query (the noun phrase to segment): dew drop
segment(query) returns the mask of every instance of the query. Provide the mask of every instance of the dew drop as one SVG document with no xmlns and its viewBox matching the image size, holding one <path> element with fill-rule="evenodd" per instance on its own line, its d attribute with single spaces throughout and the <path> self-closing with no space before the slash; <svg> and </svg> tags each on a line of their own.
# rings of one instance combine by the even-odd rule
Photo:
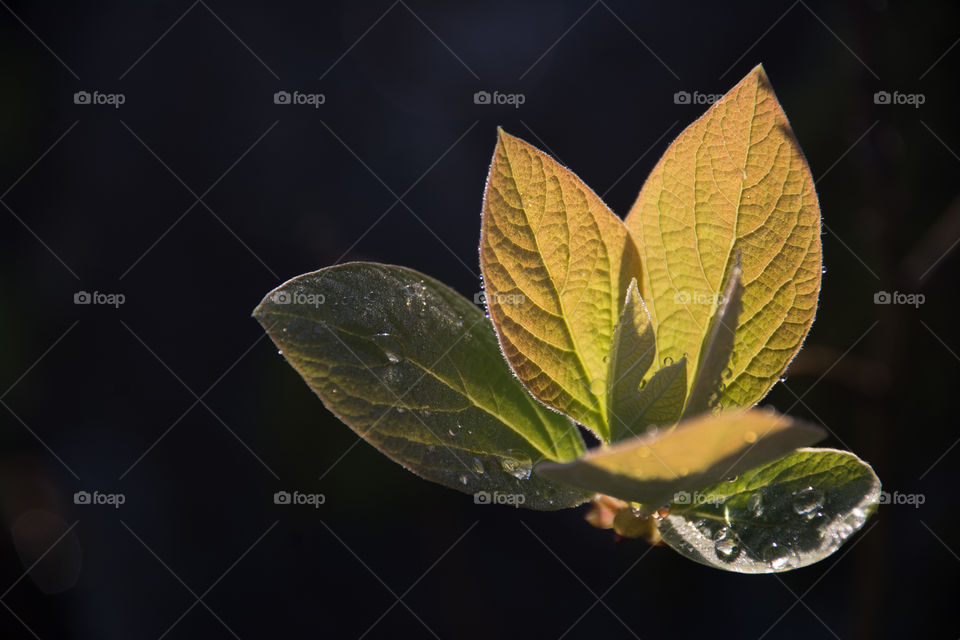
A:
<svg viewBox="0 0 960 640">
<path fill-rule="evenodd" d="M 728 527 L 724 526 L 715 533 L 714 538 L 714 546 L 717 557 L 724 562 L 733 562 L 740 555 L 741 549 L 739 540 L 734 532 Z"/>
<path fill-rule="evenodd" d="M 763 550 L 763 561 L 774 570 L 778 570 L 784 568 L 790 560 L 791 554 L 786 545 L 782 545 L 776 542 L 772 542 Z"/>
<path fill-rule="evenodd" d="M 732 369 L 728 366 L 723 372 L 722 377 L 725 379 L 730 379 L 732 375 Z"/>
<path fill-rule="evenodd" d="M 815 512 L 823 507 L 824 496 L 823 492 L 810 486 L 799 491 L 794 494 L 793 505 L 794 512 L 800 515 L 804 515 Z"/>
<path fill-rule="evenodd" d="M 400 361 L 402 353 L 402 349 L 398 341 L 390 333 L 381 333 L 373 336 L 372 339 L 383 351 L 389 362 L 396 363 Z"/>
<path fill-rule="evenodd" d="M 452 437 L 456 437 L 456 432 L 452 429 L 448 429 L 448 434 Z"/>
<path fill-rule="evenodd" d="M 761 492 L 755 492 L 748 497 L 747 506 L 749 511 L 754 517 L 758 517 L 762 516 L 764 512 L 764 508 L 762 496 Z"/>
<path fill-rule="evenodd" d="M 646 446 L 641 446 L 637 452 L 640 458 L 646 458 L 650 456 L 651 452 L 650 448 Z"/>
<path fill-rule="evenodd" d="M 744 435 L 744 441 L 751 444 L 757 441 L 757 436 L 756 432 L 752 431 L 747 431 Z"/>
<path fill-rule="evenodd" d="M 500 461 L 501 466 L 506 472 L 519 480 L 525 480 L 530 477 L 532 469 L 532 463 L 530 457 L 523 452 L 518 450 L 509 449 L 505 452 L 505 456 Z"/>
<path fill-rule="evenodd" d="M 478 458 L 474 457 L 471 462 L 471 467 L 474 472 L 478 474 L 483 474 L 485 471 L 484 465 Z"/>
<path fill-rule="evenodd" d="M 734 475 L 729 477 L 728 477 L 727 481 L 731 483 L 736 482 L 738 479 L 738 475 Z"/>
<path fill-rule="evenodd" d="M 593 380 L 590 386 L 591 392 L 595 395 L 601 395 L 604 393 L 606 385 L 604 380 L 598 378 Z"/>
<path fill-rule="evenodd" d="M 670 509 L 669 504 L 661 507 L 654 512 L 654 516 L 659 520 L 660 520 L 666 517 L 670 514 Z"/>
<path fill-rule="evenodd" d="M 402 414 L 406 412 L 406 408 L 405 407 L 401 407 L 397 406 L 396 409 L 397 413 L 398 413 Z"/>
<path fill-rule="evenodd" d="M 673 360 L 672 358 L 668 356 L 663 359 L 663 365 L 665 366 L 669 366 L 673 364 Z"/>
<path fill-rule="evenodd" d="M 460 477 L 460 481 L 463 485 L 467 485 L 469 480 L 468 476 L 466 475 L 461 475 Z"/>
<path fill-rule="evenodd" d="M 854 529 L 859 529 L 865 522 L 868 516 L 864 510 L 859 508 L 853 508 L 846 517 L 843 522 Z"/>
</svg>

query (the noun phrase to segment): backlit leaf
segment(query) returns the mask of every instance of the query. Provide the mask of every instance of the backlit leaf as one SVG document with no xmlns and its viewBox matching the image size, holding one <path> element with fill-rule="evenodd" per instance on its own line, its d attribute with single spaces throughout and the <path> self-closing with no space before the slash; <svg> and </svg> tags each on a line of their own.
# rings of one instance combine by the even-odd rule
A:
<svg viewBox="0 0 960 640">
<path fill-rule="evenodd" d="M 367 263 L 352 263 L 331 267 L 294 278 L 268 294 L 253 313 L 289 362 L 336 416 L 387 456 L 422 477 L 468 493 L 489 492 L 491 502 L 497 502 L 496 493 L 520 497 L 508 499 L 537 510 L 570 507 L 590 498 L 588 493 L 556 485 L 531 473 L 531 466 L 542 460 L 572 460 L 585 449 L 577 428 L 569 419 L 539 405 L 512 375 L 499 350 L 493 330 L 479 308 L 444 285 L 411 269 Z"/>
<path fill-rule="evenodd" d="M 644 266 L 640 289 L 655 328 L 659 359 L 689 357 L 692 372 L 700 368 L 701 347 L 738 253 L 741 257 L 743 293 L 730 376 L 719 401 L 726 407 L 751 406 L 760 400 L 780 377 L 800 347 L 814 319 L 821 276 L 820 212 L 811 173 L 786 117 L 761 66 L 757 67 L 672 143 L 647 179 L 626 221 L 640 249 Z"/>
<path fill-rule="evenodd" d="M 653 331 L 647 310 L 640 296 L 635 278 L 629 286 L 620 319 L 615 330 L 609 357 L 610 368 L 608 390 L 608 401 L 611 442 L 640 434 L 647 424 L 637 420 L 642 417 L 644 407 L 641 399 L 640 386 L 654 359 L 656 350 Z"/>
<path fill-rule="evenodd" d="M 724 481 L 704 489 L 683 505 L 671 505 L 670 514 L 659 522 L 658 528 L 664 542 L 686 557 L 709 566 L 742 573 L 765 573 L 785 571 L 809 565 L 833 553 L 855 532 L 862 527 L 880 500 L 881 483 L 870 466 L 851 453 L 829 449 L 800 449 L 766 465 L 743 473 L 733 482 Z"/>
<path fill-rule="evenodd" d="M 607 398 L 609 368 L 607 358 L 628 285 L 640 275 L 638 253 L 624 225 L 588 186 L 549 156 L 521 140 L 501 131 L 491 166 L 484 199 L 480 254 L 489 312 L 494 323 L 504 355 L 523 384 L 543 403 L 574 418 L 606 439 L 610 434 Z"/>
<path fill-rule="evenodd" d="M 680 419 L 687 391 L 687 359 L 682 357 L 679 361 L 667 364 L 658 370 L 642 388 L 639 395 L 638 409 L 631 432 L 639 434 L 641 429 L 649 427 L 670 426 Z"/>
<path fill-rule="evenodd" d="M 823 438 L 825 432 L 819 427 L 803 423 L 768 409 L 751 409 L 704 415 L 681 422 L 676 427 L 626 440 L 605 448 L 593 449 L 577 460 L 567 463 L 545 463 L 538 466 L 537 472 L 550 479 L 612 496 L 624 500 L 657 507 L 672 502 L 678 493 L 707 487 L 723 479 L 774 460 L 799 447 L 809 445 Z"/>
<path fill-rule="evenodd" d="M 724 379 L 732 375 L 732 356 L 735 343 L 735 333 L 742 305 L 743 287 L 741 283 L 742 271 L 738 258 L 731 271 L 717 308 L 711 320 L 702 345 L 697 369 L 684 412 L 685 418 L 709 411 L 720 404 Z"/>
</svg>

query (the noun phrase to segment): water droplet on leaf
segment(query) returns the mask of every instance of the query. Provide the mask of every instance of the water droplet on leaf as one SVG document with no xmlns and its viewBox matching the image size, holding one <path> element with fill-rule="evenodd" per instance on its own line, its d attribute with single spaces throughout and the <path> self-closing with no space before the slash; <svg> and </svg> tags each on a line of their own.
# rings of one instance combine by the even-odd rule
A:
<svg viewBox="0 0 960 640">
<path fill-rule="evenodd" d="M 727 562 L 733 562 L 740 555 L 741 549 L 739 540 L 734 532 L 728 527 L 724 526 L 715 533 L 714 540 L 714 546 L 717 557 L 722 561 Z"/>
<path fill-rule="evenodd" d="M 799 491 L 794 494 L 793 507 L 794 512 L 800 515 L 804 515 L 813 512 L 815 512 L 823 507 L 824 496 L 823 492 L 809 485 L 808 487 Z"/>
<path fill-rule="evenodd" d="M 791 555 L 789 550 L 786 545 L 782 545 L 772 541 L 763 551 L 763 561 L 769 565 L 772 569 L 777 570 L 784 568 L 790 560 Z"/>
<path fill-rule="evenodd" d="M 400 344 L 390 333 L 375 334 L 372 338 L 375 344 L 380 347 L 387 359 L 392 363 L 396 363 L 400 361 L 403 352 Z"/>
<path fill-rule="evenodd" d="M 507 473 L 520 480 L 525 480 L 530 477 L 532 469 L 532 463 L 530 457 L 521 451 L 517 450 L 508 449 L 500 462 L 501 466 Z"/>
</svg>

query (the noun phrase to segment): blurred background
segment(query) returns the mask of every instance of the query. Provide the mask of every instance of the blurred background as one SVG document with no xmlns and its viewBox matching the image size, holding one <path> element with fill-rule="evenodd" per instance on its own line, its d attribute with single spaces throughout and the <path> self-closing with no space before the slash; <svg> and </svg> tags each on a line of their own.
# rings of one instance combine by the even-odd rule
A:
<svg viewBox="0 0 960 640">
<path fill-rule="evenodd" d="M 950 588 L 960 574 L 960 531 L 955 498 L 960 450 L 952 400 L 960 371 L 957 284 L 960 233 L 959 6 L 951 2 L 632 3 L 621 0 L 554 2 L 156 2 L 38 3 L 4 0 L 0 2 L 0 329 L 0 627 L 9 638 L 525 637 L 956 638 L 960 633 Z M 725 575 L 639 541 L 621 544 L 582 521 L 583 509 L 549 514 L 474 504 L 469 496 L 420 480 L 374 450 L 331 415 L 271 345 L 249 313 L 267 291 L 292 276 L 338 262 L 361 259 L 406 265 L 442 279 L 469 297 L 479 290 L 477 251 L 482 191 L 498 125 L 555 154 L 623 216 L 669 141 L 758 63 L 763 62 L 816 177 L 824 221 L 824 279 L 818 316 L 801 356 L 767 399 L 777 408 L 828 426 L 834 434 L 824 445 L 850 449 L 872 463 L 888 491 L 914 497 L 913 504 L 887 504 L 839 553 L 816 565 L 780 576 Z M 273 504 L 279 490 L 324 494 L 320 508 Z M 923 295 L 912 304 L 874 304 L 878 292 Z M 518 96 L 501 105 L 473 99 L 481 91 Z"/>
</svg>

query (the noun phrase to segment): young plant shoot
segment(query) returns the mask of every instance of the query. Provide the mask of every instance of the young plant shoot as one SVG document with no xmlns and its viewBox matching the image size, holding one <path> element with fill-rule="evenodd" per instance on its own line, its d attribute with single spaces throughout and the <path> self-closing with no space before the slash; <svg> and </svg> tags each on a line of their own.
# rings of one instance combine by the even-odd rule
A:
<svg viewBox="0 0 960 640">
<path fill-rule="evenodd" d="M 480 249 L 486 311 L 443 284 L 408 268 L 372 263 L 340 264 L 296 277 L 269 293 L 253 313 L 270 337 L 330 411 L 381 452 L 423 478 L 492 501 L 542 510 L 565 509 L 593 500 L 588 521 L 627 537 L 642 537 L 709 566 L 742 573 L 770 573 L 806 566 L 831 554 L 865 523 L 880 501 L 880 483 L 870 466 L 849 452 L 811 447 L 826 435 L 823 429 L 757 405 L 780 378 L 801 347 L 815 317 L 822 273 L 820 211 L 810 170 L 762 67 L 757 66 L 671 144 L 648 177 L 626 219 L 621 221 L 578 176 L 532 145 L 500 130 L 484 194 Z M 602 444 L 588 451 L 579 428 L 589 429 Z"/>
</svg>

